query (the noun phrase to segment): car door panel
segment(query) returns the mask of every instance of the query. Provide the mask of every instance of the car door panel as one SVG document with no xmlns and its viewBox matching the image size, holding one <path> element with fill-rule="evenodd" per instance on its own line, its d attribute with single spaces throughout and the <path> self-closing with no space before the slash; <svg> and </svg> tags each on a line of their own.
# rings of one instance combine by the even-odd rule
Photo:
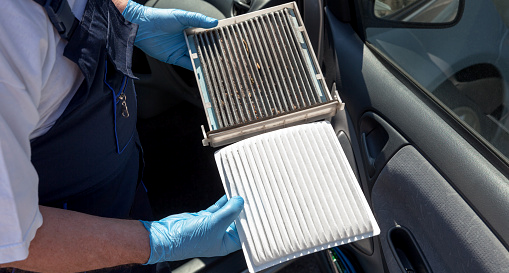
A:
<svg viewBox="0 0 509 273">
<path fill-rule="evenodd" d="M 381 233 L 380 238 L 388 267 L 393 272 L 397 272 L 398 266 L 393 252 L 390 248 L 391 240 L 387 234 L 390 229 L 397 226 L 405 227 L 412 232 L 433 272 L 499 272 L 502 268 L 509 269 L 509 261 L 506 249 L 491 231 L 463 199 L 428 161 L 411 145 L 401 148 L 387 164 L 377 179 L 372 192 L 373 207 L 381 229 L 385 231 Z"/>
<path fill-rule="evenodd" d="M 361 251 L 356 251 L 356 256 L 365 267 L 365 272 L 374 272 L 373 268 L 383 271 L 384 264 L 379 261 L 382 247 L 387 268 L 391 272 L 397 272 L 399 267 L 387 240 L 388 230 L 401 222 L 410 231 L 433 271 L 440 272 L 473 272 L 477 269 L 489 272 L 508 268 L 509 217 L 509 185 L 506 165 L 459 122 L 417 84 L 374 49 L 363 42 L 349 24 L 341 22 L 326 6 L 326 41 L 324 45 L 324 73 L 330 84 L 334 81 L 337 85 L 340 96 L 346 105 L 345 117 L 337 117 L 341 122 L 333 122 L 339 134 L 344 133 L 351 143 L 362 186 L 382 229 L 380 237 L 374 240 L 374 251 L 372 255 L 367 255 Z M 380 171 L 369 174 L 370 162 L 362 143 L 362 117 L 369 112 L 378 117 L 408 142 L 401 142 L 376 165 Z M 327 57 L 333 56 L 334 62 Z M 360 249 L 354 245 L 353 249 Z"/>
</svg>

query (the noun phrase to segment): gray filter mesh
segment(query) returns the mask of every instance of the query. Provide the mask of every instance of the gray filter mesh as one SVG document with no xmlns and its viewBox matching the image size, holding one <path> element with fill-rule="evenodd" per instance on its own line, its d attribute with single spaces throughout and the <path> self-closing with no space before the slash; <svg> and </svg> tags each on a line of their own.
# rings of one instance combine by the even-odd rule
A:
<svg viewBox="0 0 509 273">
<path fill-rule="evenodd" d="M 242 22 L 221 27 L 195 34 L 190 41 L 196 49 L 200 62 L 209 99 L 213 109 L 212 129 L 219 129 L 275 116 L 319 104 L 328 101 L 317 78 L 317 74 L 310 58 L 308 48 L 303 37 L 293 10 L 286 8 L 278 11 L 261 15 Z"/>
</svg>

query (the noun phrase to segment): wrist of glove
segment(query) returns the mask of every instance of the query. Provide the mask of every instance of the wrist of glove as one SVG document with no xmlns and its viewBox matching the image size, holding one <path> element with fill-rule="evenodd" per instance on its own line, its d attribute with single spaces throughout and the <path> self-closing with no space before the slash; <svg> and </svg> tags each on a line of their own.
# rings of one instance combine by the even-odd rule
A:
<svg viewBox="0 0 509 273">
<path fill-rule="evenodd" d="M 151 56 L 159 60 L 164 62 L 181 66 L 192 71 L 192 64 L 188 53 L 183 30 L 190 27 L 194 27 L 209 28 L 217 26 L 218 20 L 199 13 L 186 11 L 175 9 L 162 9 L 147 7 L 139 4 L 131 0 L 129 0 L 122 14 L 128 21 L 138 24 L 139 26 L 135 41 L 135 45 Z"/>
<path fill-rule="evenodd" d="M 223 256 L 240 249 L 241 245 L 234 221 L 243 209 L 244 202 L 242 198 L 237 196 L 232 198 L 228 201 L 225 195 L 220 200 L 206 210 L 195 213 L 185 213 L 169 216 L 159 221 L 140 221 L 149 232 L 151 253 L 149 260 L 146 264 L 152 264 L 164 261 L 174 261 L 186 259 L 194 257 L 204 257 Z"/>
</svg>

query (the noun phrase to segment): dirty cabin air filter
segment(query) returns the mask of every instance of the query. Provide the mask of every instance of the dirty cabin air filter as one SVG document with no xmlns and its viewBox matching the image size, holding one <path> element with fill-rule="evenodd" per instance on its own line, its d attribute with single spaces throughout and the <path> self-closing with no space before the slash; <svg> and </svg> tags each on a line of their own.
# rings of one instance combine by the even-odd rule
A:
<svg viewBox="0 0 509 273">
<path fill-rule="evenodd" d="M 318 120 L 333 116 L 342 105 L 338 98 L 332 99 L 320 70 L 295 3 L 290 3 L 240 16 L 219 21 L 219 25 L 212 29 L 195 28 L 186 30 L 187 41 L 203 103 L 209 124 L 209 132 L 204 132 L 204 145 L 221 146 L 265 132 L 289 126 Z"/>
</svg>

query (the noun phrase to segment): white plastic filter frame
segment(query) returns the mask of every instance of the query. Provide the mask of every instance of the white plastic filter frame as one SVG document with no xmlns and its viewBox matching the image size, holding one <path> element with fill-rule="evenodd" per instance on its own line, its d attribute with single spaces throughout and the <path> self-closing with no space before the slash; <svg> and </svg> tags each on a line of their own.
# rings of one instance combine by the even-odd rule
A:
<svg viewBox="0 0 509 273">
<path fill-rule="evenodd" d="M 245 199 L 245 207 L 236 223 L 249 271 L 256 272 L 292 259 L 343 244 L 378 235 L 380 230 L 332 127 L 329 122 L 316 122 L 283 129 L 260 135 L 235 143 L 216 152 L 215 158 L 226 193 L 228 197 L 239 195 Z"/>
</svg>

